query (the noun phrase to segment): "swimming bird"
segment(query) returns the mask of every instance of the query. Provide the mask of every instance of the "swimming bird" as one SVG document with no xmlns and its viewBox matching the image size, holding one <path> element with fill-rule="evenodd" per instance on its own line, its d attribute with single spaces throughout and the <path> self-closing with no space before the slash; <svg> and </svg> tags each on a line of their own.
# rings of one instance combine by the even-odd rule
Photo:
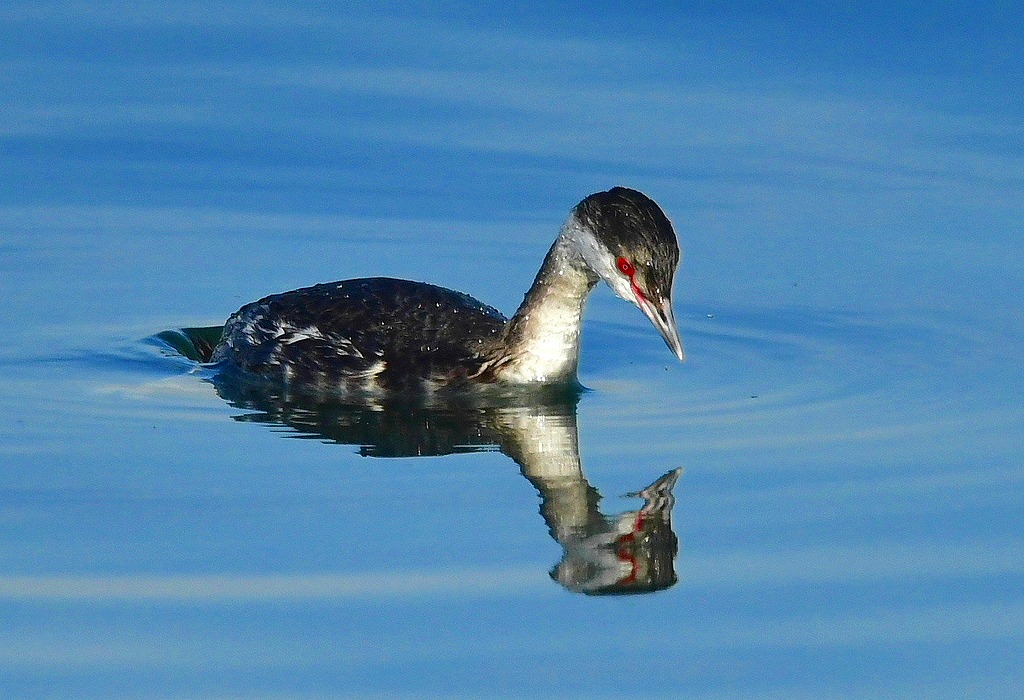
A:
<svg viewBox="0 0 1024 700">
<path fill-rule="evenodd" d="M 618 296 L 636 305 L 655 326 L 679 361 L 686 359 L 672 308 L 672 293 L 681 251 L 672 224 L 659 206 L 643 193 L 629 188 L 617 187 L 588 196 L 573 208 L 519 308 L 511 318 L 465 294 L 426 283 L 381 277 L 326 283 L 270 296 L 246 305 L 228 319 L 210 360 L 222 367 L 298 388 L 332 392 L 371 391 L 416 393 L 480 385 L 523 386 L 576 384 L 583 310 L 590 292 L 602 278 Z"/>
</svg>

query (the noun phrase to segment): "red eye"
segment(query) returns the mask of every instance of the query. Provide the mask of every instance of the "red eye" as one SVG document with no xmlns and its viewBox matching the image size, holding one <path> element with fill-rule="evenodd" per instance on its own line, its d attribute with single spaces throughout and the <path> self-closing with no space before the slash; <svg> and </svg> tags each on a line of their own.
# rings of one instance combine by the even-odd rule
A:
<svg viewBox="0 0 1024 700">
<path fill-rule="evenodd" d="M 619 257 L 617 260 L 618 269 L 624 274 L 632 278 L 635 273 L 635 267 L 629 260 L 624 257 Z"/>
</svg>

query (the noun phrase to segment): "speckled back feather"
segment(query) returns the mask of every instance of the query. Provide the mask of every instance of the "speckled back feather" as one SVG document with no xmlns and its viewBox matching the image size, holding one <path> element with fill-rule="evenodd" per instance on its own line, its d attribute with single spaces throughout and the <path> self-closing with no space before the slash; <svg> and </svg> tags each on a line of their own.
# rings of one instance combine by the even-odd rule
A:
<svg viewBox="0 0 1024 700">
<path fill-rule="evenodd" d="M 508 321 L 499 311 L 462 293 L 429 284 L 389 278 L 363 278 L 323 284 L 270 296 L 244 306 L 227 320 L 223 339 L 212 358 L 214 362 L 229 362 L 249 372 L 303 386 L 337 390 L 354 388 L 390 390 L 423 389 L 424 382 L 450 385 L 478 370 L 499 342 Z"/>
</svg>

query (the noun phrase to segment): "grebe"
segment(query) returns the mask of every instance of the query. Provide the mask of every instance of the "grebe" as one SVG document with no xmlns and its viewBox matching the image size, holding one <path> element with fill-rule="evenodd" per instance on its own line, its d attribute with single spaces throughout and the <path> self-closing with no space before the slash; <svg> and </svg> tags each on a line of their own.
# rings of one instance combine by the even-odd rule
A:
<svg viewBox="0 0 1024 700">
<path fill-rule="evenodd" d="M 637 305 L 656 327 L 679 360 L 686 359 L 672 309 L 672 288 L 681 252 L 671 222 L 655 202 L 636 190 L 617 187 L 585 197 L 572 211 L 517 312 L 510 318 L 465 294 L 429 284 L 389 278 L 365 278 L 323 284 L 270 296 L 246 305 L 227 320 L 221 339 L 212 352 L 211 362 L 298 388 L 343 392 L 359 390 L 413 392 L 476 385 L 554 385 L 576 383 L 582 315 L 588 294 L 603 278 L 617 295 Z"/>
</svg>

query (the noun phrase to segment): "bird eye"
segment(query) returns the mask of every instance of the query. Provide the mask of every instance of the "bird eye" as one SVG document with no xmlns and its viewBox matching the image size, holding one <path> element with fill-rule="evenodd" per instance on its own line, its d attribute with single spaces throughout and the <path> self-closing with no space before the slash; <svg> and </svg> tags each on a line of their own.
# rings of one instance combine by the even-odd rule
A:
<svg viewBox="0 0 1024 700">
<path fill-rule="evenodd" d="M 635 274 L 635 267 L 626 257 L 619 257 L 617 260 L 618 269 L 624 274 L 631 277 Z"/>
</svg>

